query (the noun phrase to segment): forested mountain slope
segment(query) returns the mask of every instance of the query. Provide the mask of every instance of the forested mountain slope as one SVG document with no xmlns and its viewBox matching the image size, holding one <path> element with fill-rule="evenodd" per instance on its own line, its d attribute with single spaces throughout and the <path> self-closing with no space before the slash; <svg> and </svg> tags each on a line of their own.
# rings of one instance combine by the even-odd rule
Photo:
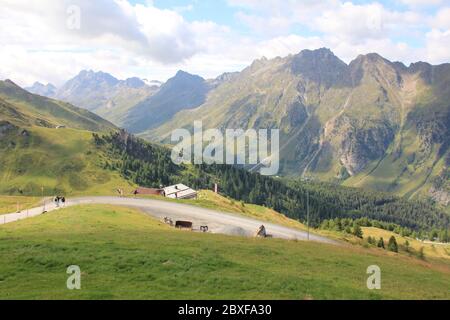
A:
<svg viewBox="0 0 450 320">
<path fill-rule="evenodd" d="M 375 190 L 392 192 L 409 198 L 432 196 L 444 204 L 449 202 L 448 178 L 450 127 L 450 64 L 434 66 L 423 62 L 412 64 L 408 67 L 398 62 L 391 62 L 376 54 L 362 55 L 347 65 L 326 48 L 312 51 L 308 50 L 283 58 L 257 60 L 250 66 L 210 92 L 204 104 L 195 109 L 180 112 L 171 120 L 157 128 L 145 132 L 140 135 L 151 140 L 168 142 L 172 130 L 178 128 L 191 128 L 195 120 L 203 120 L 204 128 L 279 128 L 281 132 L 281 175 L 307 177 L 350 186 L 365 187 Z"/>
</svg>

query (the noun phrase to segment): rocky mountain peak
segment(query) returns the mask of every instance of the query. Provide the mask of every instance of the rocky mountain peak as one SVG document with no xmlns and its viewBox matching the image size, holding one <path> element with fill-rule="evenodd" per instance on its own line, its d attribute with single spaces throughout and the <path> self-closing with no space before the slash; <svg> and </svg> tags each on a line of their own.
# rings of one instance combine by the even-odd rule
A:
<svg viewBox="0 0 450 320">
<path fill-rule="evenodd" d="M 9 86 L 13 86 L 19 88 L 21 88 L 11 80 L 10 79 L 6 79 L 4 82 L 5 84 Z"/>
<path fill-rule="evenodd" d="M 100 72 L 95 72 L 92 70 L 84 70 L 79 73 L 79 75 L 72 79 L 72 81 L 80 83 L 94 83 L 98 84 L 100 83 L 104 83 L 111 86 L 116 84 L 120 81 L 108 73 L 103 72 L 99 71 Z"/>
<path fill-rule="evenodd" d="M 173 78 L 169 79 L 166 83 L 161 86 L 161 90 L 170 90 L 173 88 L 182 88 L 194 86 L 200 86 L 205 85 L 206 81 L 201 77 L 197 75 L 194 75 L 184 71 L 180 70 L 176 74 Z"/>
<path fill-rule="evenodd" d="M 240 73 L 238 72 L 227 72 L 229 73 L 224 73 L 217 77 L 218 78 L 208 80 L 208 82 L 211 86 L 212 87 L 216 87 L 224 83 L 232 81 L 238 77 Z"/>
<path fill-rule="evenodd" d="M 39 82 L 36 82 L 30 87 L 24 89 L 34 94 L 36 94 L 47 97 L 52 97 L 56 94 L 57 88 L 53 85 L 49 83 L 50 84 L 45 85 Z"/>
<path fill-rule="evenodd" d="M 201 77 L 200 76 L 191 74 L 182 70 L 179 70 L 174 77 L 169 80 L 168 82 L 172 80 L 183 81 L 195 80 L 199 81 L 199 80 L 203 81 L 205 80 Z"/>
<path fill-rule="evenodd" d="M 292 73 L 303 76 L 306 80 L 315 82 L 328 88 L 334 85 L 342 84 L 347 85 L 349 80 L 348 73 L 348 65 L 337 57 L 332 51 L 326 48 L 314 50 L 303 50 L 298 54 L 291 57 L 290 66 Z"/>
<path fill-rule="evenodd" d="M 431 84 L 433 79 L 433 67 L 431 64 L 424 62 L 418 62 L 410 64 L 408 71 L 411 73 L 419 73 L 421 77 L 425 80 L 426 83 Z"/>
<path fill-rule="evenodd" d="M 370 54 L 360 55 L 354 60 L 349 64 L 350 68 L 362 67 L 365 69 L 367 69 L 375 65 L 386 65 L 392 67 L 393 67 L 397 64 L 391 62 L 380 55 L 376 53 L 368 53 Z"/>
<path fill-rule="evenodd" d="M 135 77 L 131 77 L 133 78 L 129 78 L 123 81 L 124 85 L 131 88 L 142 88 L 142 87 L 146 86 L 146 84 L 142 79 Z"/>
<path fill-rule="evenodd" d="M 354 86 L 360 84 L 364 77 L 374 79 L 378 82 L 383 83 L 387 81 L 390 85 L 399 86 L 402 82 L 401 76 L 402 68 L 398 63 L 393 63 L 376 53 L 368 53 L 370 54 L 360 55 L 354 60 L 349 65 L 352 81 Z"/>
</svg>

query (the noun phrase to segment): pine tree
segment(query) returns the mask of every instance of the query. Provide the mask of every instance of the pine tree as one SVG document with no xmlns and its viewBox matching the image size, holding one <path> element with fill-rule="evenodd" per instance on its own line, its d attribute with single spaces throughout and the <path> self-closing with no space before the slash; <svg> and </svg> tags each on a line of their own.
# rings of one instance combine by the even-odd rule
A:
<svg viewBox="0 0 450 320">
<path fill-rule="evenodd" d="M 408 240 L 406 240 L 404 245 L 405 247 L 406 252 L 409 252 L 410 250 L 410 244 Z"/>
<path fill-rule="evenodd" d="M 419 251 L 419 258 L 423 260 L 425 259 L 424 248 L 425 247 L 421 247 Z"/>
<path fill-rule="evenodd" d="M 385 249 L 384 239 L 381 237 L 378 242 L 377 245 L 379 248 Z"/>
<path fill-rule="evenodd" d="M 357 237 L 362 239 L 363 237 L 363 232 L 361 228 L 358 224 L 355 224 L 354 227 L 353 231 L 353 235 L 355 235 Z"/>
<path fill-rule="evenodd" d="M 395 237 L 394 236 L 390 236 L 392 237 L 389 240 L 388 246 L 388 250 L 394 252 L 398 253 L 398 245 Z"/>
</svg>

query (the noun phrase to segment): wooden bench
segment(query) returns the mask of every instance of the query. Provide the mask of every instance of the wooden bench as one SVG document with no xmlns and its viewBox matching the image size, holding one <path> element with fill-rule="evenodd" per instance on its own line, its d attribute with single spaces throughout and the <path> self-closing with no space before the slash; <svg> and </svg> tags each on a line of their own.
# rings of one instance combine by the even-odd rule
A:
<svg viewBox="0 0 450 320">
<path fill-rule="evenodd" d="M 192 232 L 193 227 L 193 223 L 188 221 L 176 221 L 175 226 L 175 228 L 180 229 L 184 229 L 191 230 Z"/>
</svg>

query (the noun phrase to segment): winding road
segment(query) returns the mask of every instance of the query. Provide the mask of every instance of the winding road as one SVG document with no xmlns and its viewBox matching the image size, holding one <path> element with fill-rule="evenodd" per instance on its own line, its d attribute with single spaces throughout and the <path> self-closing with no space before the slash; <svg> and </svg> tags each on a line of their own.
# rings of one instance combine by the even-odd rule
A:
<svg viewBox="0 0 450 320">
<path fill-rule="evenodd" d="M 81 197 L 67 200 L 66 206 L 71 206 L 91 204 L 104 204 L 122 206 L 132 208 L 136 208 L 157 219 L 162 220 L 166 217 L 171 218 L 173 221 L 182 220 L 192 221 L 195 230 L 199 230 L 201 226 L 208 226 L 209 232 L 214 233 L 241 236 L 252 237 L 260 226 L 264 225 L 268 234 L 275 238 L 294 240 L 307 240 L 307 233 L 303 231 L 286 227 L 271 223 L 241 216 L 237 214 L 227 213 L 185 204 L 158 200 L 115 197 Z M 17 221 L 37 216 L 42 214 L 44 210 L 43 206 L 31 209 L 25 210 L 20 213 L 13 213 L 5 215 L 0 215 L 0 225 Z M 312 241 L 330 244 L 339 244 L 335 241 L 315 234 L 310 234 L 310 240 Z M 58 209 L 54 203 L 46 204 L 45 211 L 50 212 Z"/>
</svg>

